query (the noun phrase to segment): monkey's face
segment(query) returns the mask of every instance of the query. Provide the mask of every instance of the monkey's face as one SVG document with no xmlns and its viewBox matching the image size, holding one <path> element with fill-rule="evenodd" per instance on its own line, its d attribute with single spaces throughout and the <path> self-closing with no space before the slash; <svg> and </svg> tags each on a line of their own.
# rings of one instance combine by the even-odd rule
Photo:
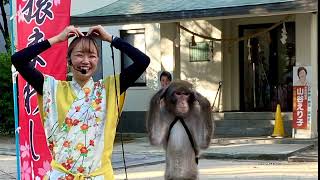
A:
<svg viewBox="0 0 320 180">
<path fill-rule="evenodd" d="M 192 108 L 194 100 L 194 96 L 192 92 L 187 90 L 176 90 L 171 93 L 169 97 L 168 95 L 165 100 L 167 110 L 170 112 L 171 112 L 176 116 L 184 117 L 188 115 L 189 112 Z"/>
<path fill-rule="evenodd" d="M 193 108 L 193 105 L 195 100 L 194 91 L 191 84 L 185 81 L 178 81 L 170 83 L 164 94 L 164 98 L 165 108 L 170 112 L 176 116 L 184 117 L 188 115 L 189 111 Z"/>
<path fill-rule="evenodd" d="M 178 91 L 174 93 L 174 96 L 176 100 L 175 113 L 176 115 L 181 116 L 182 116 L 188 113 L 189 111 L 189 103 L 190 93 L 188 92 L 183 91 L 181 92 Z"/>
</svg>

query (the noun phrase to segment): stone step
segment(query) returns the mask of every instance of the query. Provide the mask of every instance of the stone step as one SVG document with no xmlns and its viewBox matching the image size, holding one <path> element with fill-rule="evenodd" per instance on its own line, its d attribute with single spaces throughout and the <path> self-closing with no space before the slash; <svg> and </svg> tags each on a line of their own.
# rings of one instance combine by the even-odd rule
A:
<svg viewBox="0 0 320 180">
<path fill-rule="evenodd" d="M 275 112 L 222 112 L 220 113 L 212 113 L 212 116 L 214 120 L 266 120 L 275 119 Z M 292 112 L 283 112 L 281 113 L 283 120 L 292 120 Z"/>
<path fill-rule="evenodd" d="M 291 162 L 318 162 L 318 141 L 313 141 L 314 146 L 312 148 L 305 150 L 307 151 L 298 152 L 289 157 L 288 156 L 288 161 Z M 317 138 L 314 139 L 318 140 Z"/>
<path fill-rule="evenodd" d="M 214 138 L 211 140 L 211 144 L 225 145 L 236 144 L 311 144 L 316 147 L 318 147 L 318 138 L 304 139 L 295 139 L 290 137 L 288 138 L 275 138 L 268 136 L 262 136 L 258 137 L 243 137 L 223 138 Z M 313 151 L 316 152 L 318 151 Z"/>
<path fill-rule="evenodd" d="M 318 156 L 290 156 L 292 157 L 288 157 L 288 161 L 291 162 L 318 162 Z"/>
<path fill-rule="evenodd" d="M 236 145 L 216 146 L 211 146 L 206 150 L 202 152 L 201 157 L 208 159 L 244 159 L 249 160 L 247 159 L 260 160 L 287 160 L 292 154 L 306 150 L 314 145 L 308 144 L 234 144 Z"/>
<path fill-rule="evenodd" d="M 214 135 L 220 137 L 232 137 L 255 136 L 268 136 L 272 134 L 274 129 L 275 119 L 275 113 L 271 112 L 226 112 L 222 113 L 213 113 L 212 116 L 214 120 L 215 126 L 215 130 Z M 285 133 L 286 135 L 291 136 L 292 132 L 292 113 L 282 113 L 282 120 L 284 125 Z"/>
<path fill-rule="evenodd" d="M 251 128 L 260 127 L 273 127 L 275 123 L 275 120 L 221 120 L 217 121 L 214 121 L 216 127 L 241 127 L 245 128 L 246 127 L 253 127 Z M 283 124 L 285 125 L 289 125 L 291 126 L 292 121 L 284 120 L 283 119 Z"/>
<path fill-rule="evenodd" d="M 236 125 L 227 123 L 216 123 L 216 127 L 214 133 L 215 136 L 222 137 L 234 137 L 253 136 L 259 137 L 262 136 L 271 136 L 274 130 L 274 125 L 270 124 L 266 124 L 265 126 L 262 122 L 262 124 L 256 124 L 244 123 L 240 125 Z M 291 136 L 292 132 L 292 127 L 291 122 L 287 121 L 289 122 L 284 122 L 284 130 L 286 135 Z"/>
</svg>

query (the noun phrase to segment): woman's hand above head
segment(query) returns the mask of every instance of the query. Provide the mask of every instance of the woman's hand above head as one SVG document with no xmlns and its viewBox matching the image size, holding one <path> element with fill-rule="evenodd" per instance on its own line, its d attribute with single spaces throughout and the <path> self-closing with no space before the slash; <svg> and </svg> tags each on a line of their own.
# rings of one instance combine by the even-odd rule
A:
<svg viewBox="0 0 320 180">
<path fill-rule="evenodd" d="M 72 25 L 71 25 L 69 26 L 68 26 L 62 31 L 57 35 L 49 39 L 48 40 L 51 45 L 61 42 L 65 41 L 70 37 L 75 36 L 79 37 L 80 36 L 84 36 L 84 35 L 79 29 Z"/>
<path fill-rule="evenodd" d="M 112 34 L 111 36 L 108 32 L 107 33 L 101 25 L 96 25 L 98 26 L 94 26 L 90 27 L 89 31 L 88 31 L 87 35 L 89 35 L 97 37 L 102 40 L 105 41 L 107 41 L 111 43 L 112 39 Z"/>
</svg>

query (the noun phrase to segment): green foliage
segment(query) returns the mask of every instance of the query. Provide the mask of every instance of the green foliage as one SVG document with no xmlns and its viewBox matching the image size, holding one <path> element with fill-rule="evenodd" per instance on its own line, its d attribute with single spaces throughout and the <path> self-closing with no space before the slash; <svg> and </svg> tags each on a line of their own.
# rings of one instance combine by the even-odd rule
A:
<svg viewBox="0 0 320 180">
<path fill-rule="evenodd" d="M 1 53 L 0 56 L 0 69 L 1 67 L 0 74 L 0 135 L 10 135 L 14 134 L 14 110 L 12 86 L 11 67 L 11 57 L 10 53 Z"/>
</svg>

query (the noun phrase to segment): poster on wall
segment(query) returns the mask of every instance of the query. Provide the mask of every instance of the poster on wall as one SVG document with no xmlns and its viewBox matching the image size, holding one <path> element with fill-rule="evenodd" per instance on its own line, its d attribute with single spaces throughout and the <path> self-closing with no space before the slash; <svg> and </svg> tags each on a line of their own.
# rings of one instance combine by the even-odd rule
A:
<svg viewBox="0 0 320 180">
<path fill-rule="evenodd" d="M 311 118 L 311 81 L 312 79 L 311 66 L 296 66 L 294 67 L 293 68 L 293 116 L 292 127 L 295 129 L 308 129 L 310 128 Z"/>
</svg>

